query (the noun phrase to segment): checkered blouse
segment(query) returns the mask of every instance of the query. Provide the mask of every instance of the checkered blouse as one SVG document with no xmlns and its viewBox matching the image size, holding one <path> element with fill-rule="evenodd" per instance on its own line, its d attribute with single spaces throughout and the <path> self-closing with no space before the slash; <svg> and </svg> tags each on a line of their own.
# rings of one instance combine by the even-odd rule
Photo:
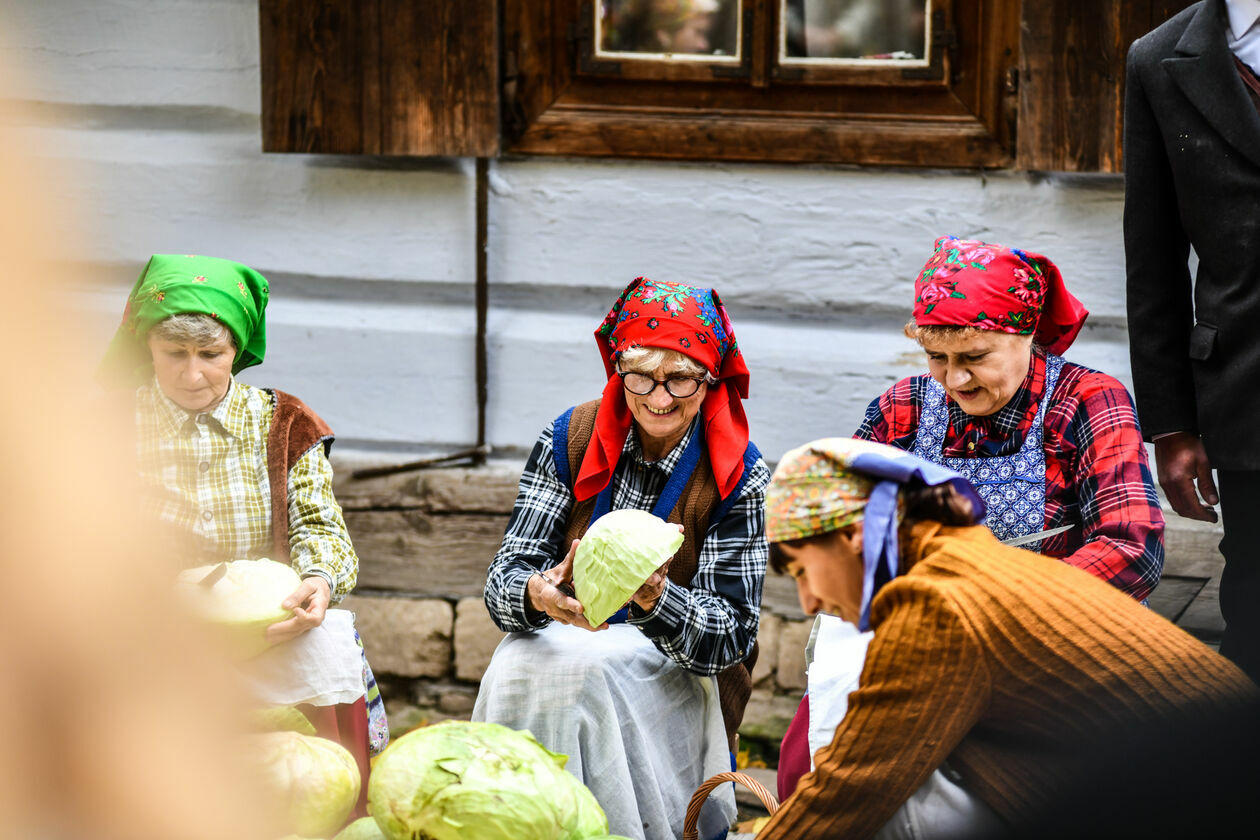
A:
<svg viewBox="0 0 1260 840">
<path fill-rule="evenodd" d="M 269 556 L 273 549 L 270 484 L 268 479 L 267 438 L 275 402 L 271 393 L 234 380 L 221 403 L 212 412 L 190 415 L 162 393 L 155 381 L 138 389 L 136 405 L 137 453 L 147 512 L 185 538 L 191 536 L 195 563 Z M 320 575 L 328 580 L 334 604 L 351 591 L 356 581 L 358 561 L 332 488 L 332 469 L 320 444 L 304 454 L 290 470 L 287 486 L 291 563 L 301 576 Z M 181 551 L 188 551 L 189 542 L 181 540 Z"/>
</svg>

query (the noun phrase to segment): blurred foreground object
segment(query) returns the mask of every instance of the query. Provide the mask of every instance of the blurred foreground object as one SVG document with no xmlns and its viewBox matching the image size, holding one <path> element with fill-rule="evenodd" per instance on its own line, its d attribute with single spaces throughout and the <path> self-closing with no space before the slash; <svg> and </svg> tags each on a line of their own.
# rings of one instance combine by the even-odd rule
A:
<svg viewBox="0 0 1260 840">
<path fill-rule="evenodd" d="M 106 405 L 90 375 L 98 350 L 81 346 L 80 337 L 92 333 L 75 322 L 69 305 L 58 305 L 58 272 L 37 260 L 58 256 L 46 225 L 49 209 L 40 206 L 41 182 L 48 177 L 14 141 L 7 111 L 0 114 L 0 179 L 5 185 L 0 237 L 6 257 L 0 350 L 10 362 L 0 403 L 0 455 L 5 466 L 0 482 L 0 541 L 7 604 L 0 613 L 0 665 L 5 677 L 0 703 L 5 748 L 0 756 L 0 836 L 212 840 L 275 837 L 281 832 L 256 827 L 253 795 L 232 763 L 229 736 L 241 721 L 240 707 L 228 692 L 221 658 L 173 609 L 169 566 L 153 555 L 135 521 L 130 415 Z"/>
</svg>

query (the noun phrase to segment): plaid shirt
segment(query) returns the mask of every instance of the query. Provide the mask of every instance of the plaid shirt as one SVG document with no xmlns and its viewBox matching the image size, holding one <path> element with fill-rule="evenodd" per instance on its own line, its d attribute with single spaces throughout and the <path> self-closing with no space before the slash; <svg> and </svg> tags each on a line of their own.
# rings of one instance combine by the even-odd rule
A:
<svg viewBox="0 0 1260 840">
<path fill-rule="evenodd" d="M 191 415 L 165 396 L 155 382 L 140 388 L 137 393 L 137 455 L 146 504 L 154 518 L 193 538 L 197 562 L 266 557 L 273 552 L 270 485 L 268 477 L 267 438 L 275 400 L 269 392 L 233 380 L 223 400 L 212 412 Z M 287 486 L 291 563 L 301 576 L 320 575 L 328 580 L 334 604 L 354 587 L 359 563 L 332 490 L 332 469 L 321 446 L 315 446 L 290 469 Z"/>
<path fill-rule="evenodd" d="M 653 610 L 647 613 L 632 603 L 628 623 L 638 627 L 663 653 L 679 665 L 699 674 L 711 675 L 745 659 L 757 635 L 768 550 L 764 522 L 764 494 L 771 475 L 763 460 L 758 459 L 745 483 L 742 494 L 724 518 L 710 526 L 698 555 L 698 569 L 689 587 L 669 581 Z M 501 545 L 489 567 L 484 597 L 491 616 L 499 627 L 507 632 L 536 630 L 550 624 L 549 616 L 526 610 L 526 583 L 533 574 L 559 564 L 566 552 L 562 545 L 574 496 L 556 472 L 552 447 L 552 426 L 545 427 L 530 455 L 520 481 L 517 499 Z M 645 462 L 636 431 L 632 427 L 613 478 L 612 509 L 652 509 L 696 428 L 695 424 L 685 437 L 663 460 Z"/>
<path fill-rule="evenodd" d="M 1045 529 L 1073 523 L 1080 527 L 1042 541 L 1042 552 L 1081 568 L 1140 600 L 1145 599 L 1159 582 L 1164 561 L 1163 521 L 1132 399 L 1125 387 L 1111 376 L 1068 362 L 1061 371 L 1044 418 L 1046 469 Z M 1009 455 L 1019 452 L 1045 390 L 1045 355 L 1034 353 L 1029 374 L 1008 404 L 990 417 L 970 417 L 947 395 L 949 426 L 945 439 L 943 456 L 964 458 Z M 918 428 L 922 391 L 930 377 L 926 374 L 902 380 L 870 404 L 855 437 L 886 443 L 909 451 L 913 447 Z"/>
</svg>

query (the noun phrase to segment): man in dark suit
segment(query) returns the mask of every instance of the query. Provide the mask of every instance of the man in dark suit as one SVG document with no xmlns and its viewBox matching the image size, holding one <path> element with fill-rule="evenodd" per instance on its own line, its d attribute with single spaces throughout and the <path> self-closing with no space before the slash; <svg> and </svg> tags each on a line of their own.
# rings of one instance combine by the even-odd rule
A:
<svg viewBox="0 0 1260 840">
<path fill-rule="evenodd" d="M 1135 396 L 1145 435 L 1155 443 L 1158 478 L 1174 510 L 1185 517 L 1216 522 L 1213 506 L 1220 503 L 1225 535 L 1220 547 L 1226 559 L 1219 600 L 1227 628 L 1220 650 L 1260 682 L 1260 77 L 1260 0 L 1203 0 L 1134 42 L 1128 53 L 1124 138 L 1126 193 L 1124 217 L 1129 328 Z M 1199 260 L 1193 285 L 1188 262 L 1191 246 Z M 1220 493 L 1211 476 L 1216 468 Z"/>
</svg>

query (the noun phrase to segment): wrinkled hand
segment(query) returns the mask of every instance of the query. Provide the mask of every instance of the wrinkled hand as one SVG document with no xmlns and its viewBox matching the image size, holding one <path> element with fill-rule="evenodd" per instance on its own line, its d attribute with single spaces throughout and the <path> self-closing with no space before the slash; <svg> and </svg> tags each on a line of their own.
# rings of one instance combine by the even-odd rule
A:
<svg viewBox="0 0 1260 840">
<path fill-rule="evenodd" d="M 1209 506 L 1219 503 L 1219 497 L 1211 473 L 1211 467 L 1202 441 L 1196 434 L 1182 432 L 1162 437 L 1154 443 L 1158 480 L 1173 509 L 1182 517 L 1211 522 L 1217 522 L 1217 513 Z M 1200 495 L 1207 505 L 1200 502 Z"/>
<path fill-rule="evenodd" d="M 271 625 L 266 630 L 266 638 L 273 643 L 283 642 L 297 637 L 322 623 L 331 599 L 331 595 L 328 582 L 321 575 L 313 575 L 304 579 L 299 587 L 282 602 L 283 607 L 294 610 L 294 617 Z"/>
<path fill-rule="evenodd" d="M 650 575 L 644 583 L 636 592 L 629 603 L 635 603 L 646 612 L 650 612 L 655 606 L 667 586 L 667 572 L 673 558 L 671 557 Z M 679 532 L 684 532 L 683 524 L 676 524 Z"/>
<path fill-rule="evenodd" d="M 630 600 L 646 612 L 650 612 L 654 607 L 666 588 L 668 569 L 673 558 L 670 558 L 650 575 L 644 583 L 636 592 Z"/>
<path fill-rule="evenodd" d="M 572 578 L 573 560 L 580 540 L 574 540 L 561 564 L 549 570 L 532 575 L 527 583 L 526 597 L 530 608 L 535 611 L 542 612 L 555 621 L 593 631 L 602 630 L 608 627 L 606 622 L 594 628 L 583 615 L 584 609 L 580 602 L 559 589 L 559 585 L 571 586 Z"/>
</svg>

